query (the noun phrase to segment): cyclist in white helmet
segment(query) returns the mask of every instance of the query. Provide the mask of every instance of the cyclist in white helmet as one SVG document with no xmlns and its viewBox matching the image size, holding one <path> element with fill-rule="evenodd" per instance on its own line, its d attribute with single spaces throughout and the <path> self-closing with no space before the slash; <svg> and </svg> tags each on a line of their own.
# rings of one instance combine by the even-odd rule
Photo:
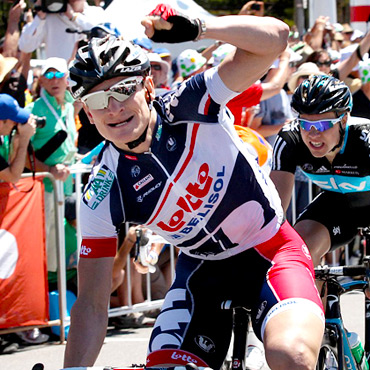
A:
<svg viewBox="0 0 370 370">
<path fill-rule="evenodd" d="M 140 49 L 125 41 L 113 38 L 93 39 L 88 46 L 80 49 L 70 70 L 71 87 L 74 98 L 81 99 L 91 121 L 106 139 L 106 145 L 99 155 L 81 200 L 81 227 L 82 241 L 79 265 L 79 294 L 71 313 L 71 323 L 65 357 L 65 367 L 94 365 L 104 339 L 108 317 L 107 310 L 111 287 L 111 272 L 117 245 L 117 232 L 122 222 L 134 222 L 144 225 L 181 249 L 176 268 L 176 276 L 155 324 L 149 344 L 146 367 L 162 367 L 191 362 L 199 366 L 220 367 L 228 349 L 232 326 L 232 313 L 221 310 L 221 302 L 228 298 L 252 307 L 254 331 L 264 342 L 267 360 L 271 369 L 314 369 L 323 334 L 324 322 L 323 308 L 313 281 L 313 268 L 311 258 L 302 240 L 284 219 L 278 195 L 270 179 L 264 174 L 235 131 L 230 113 L 224 108 L 227 102 L 262 76 L 286 45 L 289 31 L 285 23 L 269 17 L 227 16 L 204 22 L 198 19 L 189 19 L 167 5 L 161 4 L 143 21 L 148 36 L 155 42 L 179 42 L 211 37 L 238 46 L 220 65 L 190 78 L 174 90 L 156 99 L 147 56 Z"/>
</svg>

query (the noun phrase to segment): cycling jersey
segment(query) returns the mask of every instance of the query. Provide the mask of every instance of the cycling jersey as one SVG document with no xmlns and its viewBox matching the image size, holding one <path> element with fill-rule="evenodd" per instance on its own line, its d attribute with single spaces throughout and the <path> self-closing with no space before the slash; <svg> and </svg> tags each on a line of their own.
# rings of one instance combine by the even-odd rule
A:
<svg viewBox="0 0 370 370">
<path fill-rule="evenodd" d="M 346 126 L 342 148 L 335 157 L 331 164 L 326 157 L 317 158 L 312 155 L 302 139 L 297 121 L 291 123 L 284 126 L 277 138 L 274 145 L 274 153 L 272 170 L 286 171 L 294 173 L 297 166 L 301 167 L 304 174 L 323 190 L 344 194 L 346 199 L 351 207 L 364 206 L 370 206 L 370 121 L 363 118 L 349 117 Z"/>
<path fill-rule="evenodd" d="M 81 202 L 82 237 L 81 257 L 114 256 L 117 231 L 123 221 L 144 225 L 191 256 L 204 259 L 224 259 L 267 241 L 277 233 L 283 220 L 283 213 L 278 195 L 271 181 L 261 170 L 247 146 L 237 136 L 230 113 L 225 107 L 227 101 L 237 95 L 224 85 L 215 68 L 195 76 L 183 84 L 176 90 L 158 98 L 154 103 L 158 116 L 150 150 L 146 153 L 136 154 L 119 149 L 112 143 L 107 143 L 97 159 Z"/>
</svg>

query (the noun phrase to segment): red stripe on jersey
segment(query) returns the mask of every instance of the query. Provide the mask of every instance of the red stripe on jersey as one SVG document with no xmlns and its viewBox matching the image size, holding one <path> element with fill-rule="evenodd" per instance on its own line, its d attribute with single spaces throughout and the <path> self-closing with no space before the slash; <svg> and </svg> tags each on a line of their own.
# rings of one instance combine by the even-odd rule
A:
<svg viewBox="0 0 370 370">
<path fill-rule="evenodd" d="M 173 182 L 169 186 L 163 199 L 156 213 L 153 217 L 146 225 L 150 225 L 155 219 L 158 215 L 163 207 L 173 186 L 173 184 L 177 182 L 185 170 L 191 159 L 193 155 L 196 140 L 196 136 L 199 128 L 199 124 L 194 124 L 194 125 L 191 138 L 189 151 L 187 156 L 181 168 L 177 174 Z"/>
<path fill-rule="evenodd" d="M 367 6 L 354 6 L 350 7 L 350 16 L 351 22 L 367 22 L 369 18 L 370 12 L 370 7 L 369 5 Z"/>
<path fill-rule="evenodd" d="M 110 257 L 114 257 L 116 253 L 117 247 L 117 238 L 113 237 L 112 238 L 90 239 L 83 239 L 81 244 L 80 253 L 80 258 L 95 258 Z"/>
<path fill-rule="evenodd" d="M 151 353 L 147 356 L 146 368 L 154 367 L 158 367 L 172 365 L 181 365 L 185 366 L 189 363 L 193 363 L 197 366 L 204 367 L 208 367 L 207 363 L 205 363 L 202 359 L 195 355 L 189 352 L 183 350 L 177 349 L 161 349 L 163 350 L 158 350 Z"/>
<path fill-rule="evenodd" d="M 208 97 L 205 105 L 204 112 L 205 115 L 208 115 L 209 109 L 211 102 L 211 98 L 209 94 L 208 93 Z"/>
</svg>

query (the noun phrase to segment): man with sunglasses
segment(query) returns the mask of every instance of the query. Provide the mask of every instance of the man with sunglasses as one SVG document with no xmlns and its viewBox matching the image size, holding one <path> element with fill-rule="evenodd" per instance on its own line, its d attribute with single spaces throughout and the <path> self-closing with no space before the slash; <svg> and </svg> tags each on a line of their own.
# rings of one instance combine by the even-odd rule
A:
<svg viewBox="0 0 370 370">
<path fill-rule="evenodd" d="M 296 166 L 300 167 L 305 175 L 315 183 L 322 191 L 305 209 L 299 217 L 294 227 L 309 247 L 315 266 L 319 264 L 322 256 L 328 252 L 346 244 L 356 236 L 358 227 L 370 225 L 370 144 L 369 139 L 370 121 L 363 118 L 351 117 L 352 97 L 347 85 L 335 78 L 325 75 L 315 75 L 306 80 L 297 87 L 292 98 L 292 107 L 299 115 L 297 119 L 281 130 L 275 143 L 271 178 L 277 187 L 285 212 L 289 204 L 291 197 Z"/>
<path fill-rule="evenodd" d="M 77 136 L 74 115 L 74 100 L 67 88 L 67 77 L 68 73 L 67 64 L 64 59 L 56 57 L 47 58 L 41 72 L 40 81 L 41 89 L 40 98 L 28 106 L 32 113 L 40 117 L 46 117 L 46 122 L 45 127 L 38 127 L 35 134 L 32 139 L 32 143 L 35 153 L 35 171 L 49 172 L 58 180 L 64 181 L 64 190 L 65 196 L 71 196 L 73 189 L 73 182 L 69 167 L 74 161 L 76 150 L 75 141 Z M 55 272 L 57 267 L 56 260 L 56 250 L 54 204 L 54 197 L 52 184 L 49 179 L 45 179 L 45 203 L 46 225 L 46 238 L 48 262 L 48 271 Z"/>
<path fill-rule="evenodd" d="M 93 365 L 104 340 L 108 318 L 107 308 L 111 289 L 112 268 L 117 246 L 117 234 L 122 222 L 134 222 L 144 225 L 181 249 L 176 268 L 176 277 L 166 297 L 150 339 L 146 367 L 164 367 L 192 363 L 217 369 L 221 366 L 230 343 L 232 324 L 232 312 L 221 308 L 221 303 L 229 298 L 253 307 L 254 324 L 257 335 L 264 338 L 267 360 L 271 369 L 314 369 L 323 333 L 323 309 L 313 282 L 313 268 L 310 256 L 302 247 L 303 241 L 288 223 L 284 222 L 280 200 L 270 179 L 262 172 L 247 145 L 237 135 L 230 112 L 225 108 L 226 103 L 261 77 L 287 45 L 288 26 L 273 18 L 242 15 L 214 18 L 206 23 L 199 19 L 190 19 L 167 5 L 160 4 L 143 22 L 147 36 L 156 42 L 181 42 L 204 38 L 216 39 L 238 46 L 220 65 L 187 79 L 176 89 L 155 99 L 153 79 L 149 76 L 149 58 L 139 47 L 121 39 L 92 39 L 89 45 L 80 49 L 70 67 L 70 85 L 73 96 L 81 101 L 91 121 L 107 141 L 98 157 L 81 200 L 80 212 L 82 243 L 79 264 L 79 293 L 71 313 L 71 322 L 64 363 L 66 367 Z"/>
</svg>

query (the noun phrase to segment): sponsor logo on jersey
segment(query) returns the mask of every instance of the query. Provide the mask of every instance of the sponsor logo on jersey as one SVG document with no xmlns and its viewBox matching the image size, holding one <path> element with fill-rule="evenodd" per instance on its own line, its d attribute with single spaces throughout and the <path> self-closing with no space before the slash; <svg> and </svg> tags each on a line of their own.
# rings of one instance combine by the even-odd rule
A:
<svg viewBox="0 0 370 370">
<path fill-rule="evenodd" d="M 85 256 L 89 255 L 90 251 L 91 253 L 91 248 L 87 247 L 83 245 L 82 244 L 80 251 L 80 255 L 87 255 Z"/>
<path fill-rule="evenodd" d="M 137 198 L 137 202 L 143 202 L 144 198 L 155 190 L 161 186 L 162 182 L 163 181 L 161 181 L 156 184 L 156 185 L 152 187 L 147 191 L 141 195 L 140 194 Z"/>
<path fill-rule="evenodd" d="M 157 131 L 155 137 L 156 140 L 159 141 L 162 134 L 162 123 L 159 123 Z"/>
<path fill-rule="evenodd" d="M 92 209 L 96 209 L 99 205 L 109 193 L 111 189 L 115 177 L 113 172 L 104 164 L 101 169 L 97 173 L 95 177 L 92 181 L 89 187 L 85 193 L 83 198 L 84 202 L 88 207 Z"/>
<path fill-rule="evenodd" d="M 361 178 L 355 178 L 351 179 L 352 183 L 345 179 L 335 178 L 330 177 L 329 180 L 319 180 L 313 177 L 312 180 L 315 184 L 324 189 L 334 191 L 346 193 L 347 192 L 358 192 L 366 190 L 366 180 L 362 181 L 361 182 Z"/>
<path fill-rule="evenodd" d="M 256 318 L 256 323 L 257 321 L 257 324 L 260 319 L 267 305 L 267 301 L 266 300 L 262 302 L 259 307 L 257 311 Z"/>
<path fill-rule="evenodd" d="M 333 235 L 336 235 L 341 234 L 340 226 L 334 226 L 333 229 Z"/>
<path fill-rule="evenodd" d="M 213 341 L 209 338 L 205 336 L 201 335 L 197 335 L 194 339 L 195 343 L 204 351 L 207 353 L 211 353 L 215 352 L 215 345 Z"/>
<path fill-rule="evenodd" d="M 232 364 L 232 368 L 235 368 L 236 369 L 240 367 L 241 365 L 241 363 L 239 359 L 234 359 Z"/>
<path fill-rule="evenodd" d="M 208 163 L 203 163 L 199 169 L 197 179 L 194 183 L 190 182 L 186 187 L 187 194 L 178 198 L 176 204 L 178 208 L 173 214 L 167 222 L 161 221 L 157 223 L 157 226 L 166 232 L 174 233 L 178 232 L 181 234 L 172 234 L 171 238 L 178 239 L 185 235 L 190 233 L 203 219 L 207 217 L 211 210 L 220 198 L 219 192 L 223 189 L 224 185 L 225 167 L 223 166 L 221 171 L 217 172 L 217 178 L 214 182 L 214 178 L 209 175 L 210 169 Z M 184 220 L 186 216 L 193 215 L 188 223 Z"/>
<path fill-rule="evenodd" d="M 316 173 L 320 173 L 329 172 L 329 171 L 325 166 L 321 166 L 316 172 Z"/>
<path fill-rule="evenodd" d="M 153 180 L 155 179 L 153 177 L 150 173 L 143 178 L 133 185 L 133 186 L 136 192 L 137 191 L 139 190 Z"/>
<path fill-rule="evenodd" d="M 167 141 L 166 146 L 167 150 L 171 152 L 175 150 L 177 146 L 176 139 L 174 137 L 170 136 Z"/>
<path fill-rule="evenodd" d="M 195 365 L 198 361 L 191 356 L 192 355 L 181 353 L 176 352 L 178 351 L 174 351 L 171 356 L 172 359 L 176 360 L 180 359 L 185 362 L 188 363 L 195 363 Z"/>
<path fill-rule="evenodd" d="M 141 171 L 139 166 L 137 165 L 136 165 L 132 167 L 131 170 L 131 175 L 132 177 L 136 177 L 139 176 L 139 175 Z"/>
<path fill-rule="evenodd" d="M 303 165 L 302 166 L 302 170 L 305 171 L 312 171 L 313 169 L 313 168 L 312 164 L 308 163 L 307 163 Z"/>
<path fill-rule="evenodd" d="M 370 144 L 370 131 L 368 130 L 362 130 L 361 132 L 360 139 Z"/>
</svg>

